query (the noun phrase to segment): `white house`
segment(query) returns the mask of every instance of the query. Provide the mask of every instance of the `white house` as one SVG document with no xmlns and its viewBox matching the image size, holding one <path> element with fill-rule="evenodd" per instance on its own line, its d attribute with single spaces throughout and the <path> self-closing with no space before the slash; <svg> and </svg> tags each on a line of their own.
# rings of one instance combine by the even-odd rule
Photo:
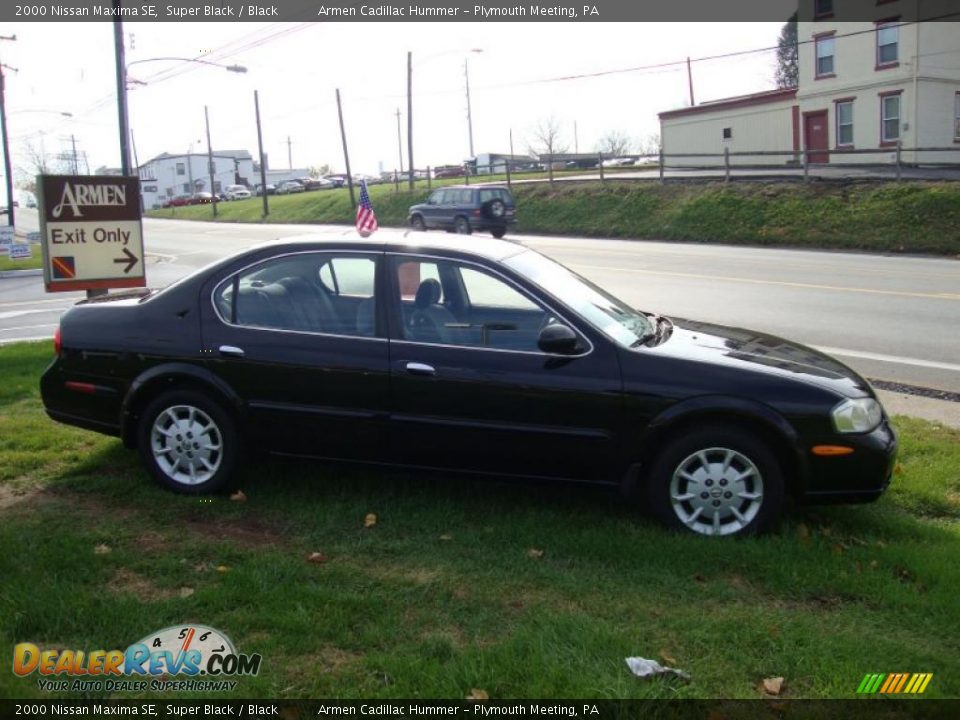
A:
<svg viewBox="0 0 960 720">
<path fill-rule="evenodd" d="M 163 153 L 140 166 L 139 171 L 144 208 L 149 209 L 161 206 L 167 200 L 175 196 L 203 191 L 210 192 L 210 172 L 207 153 L 173 154 Z M 239 184 L 253 188 L 257 181 L 254 171 L 253 160 L 249 152 L 242 150 L 232 151 L 215 151 L 212 156 L 213 172 L 213 193 L 220 192 L 228 185 Z"/>
<path fill-rule="evenodd" d="M 915 18 L 920 0 L 871 0 L 859 14 L 873 20 L 856 22 L 840 21 L 834 17 L 834 5 L 847 0 L 801 0 L 799 29 L 799 75 L 797 88 L 765 92 L 659 113 L 664 154 L 682 154 L 767 151 L 784 154 L 752 157 L 730 156 L 731 164 L 793 164 L 800 159 L 790 151 L 808 150 L 811 163 L 890 163 L 899 142 L 904 163 L 960 163 L 960 152 L 948 150 L 917 150 L 921 148 L 960 148 L 960 29 L 954 22 L 902 22 L 900 12 Z M 722 158 L 694 157 L 666 158 L 669 165 L 718 165 Z"/>
</svg>

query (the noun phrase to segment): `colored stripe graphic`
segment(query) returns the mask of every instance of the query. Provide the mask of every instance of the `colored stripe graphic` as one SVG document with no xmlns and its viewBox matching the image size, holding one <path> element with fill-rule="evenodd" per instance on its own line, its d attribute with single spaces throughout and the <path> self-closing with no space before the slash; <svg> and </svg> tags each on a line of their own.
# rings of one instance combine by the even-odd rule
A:
<svg viewBox="0 0 960 720">
<path fill-rule="evenodd" d="M 75 260 L 73 256 L 57 256 L 52 258 L 51 265 L 52 263 L 53 277 L 56 279 L 70 279 L 75 278 L 76 274 L 75 265 Z"/>
<path fill-rule="evenodd" d="M 933 673 L 868 673 L 863 678 L 857 688 L 856 694 L 922 694 L 932 678 Z"/>
</svg>

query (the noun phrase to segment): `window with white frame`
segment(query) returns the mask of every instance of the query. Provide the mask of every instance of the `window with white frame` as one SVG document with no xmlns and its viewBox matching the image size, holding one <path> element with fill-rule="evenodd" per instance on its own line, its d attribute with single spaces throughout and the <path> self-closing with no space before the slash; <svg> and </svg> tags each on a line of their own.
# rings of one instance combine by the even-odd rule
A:
<svg viewBox="0 0 960 720">
<path fill-rule="evenodd" d="M 954 138 L 956 141 L 960 141 L 960 91 L 955 92 L 955 102 L 954 125 Z"/>
<path fill-rule="evenodd" d="M 853 101 L 844 101 L 836 103 L 836 143 L 838 147 L 852 146 L 854 142 L 853 107 Z"/>
<path fill-rule="evenodd" d="M 179 177 L 179 175 L 184 175 L 185 173 L 185 163 L 178 162 L 177 164 L 176 162 L 176 173 Z"/>
<path fill-rule="evenodd" d="M 877 28 L 877 57 L 876 62 L 878 67 L 893 65 L 897 64 L 899 59 L 899 26 L 898 22 L 887 23 L 879 24 Z"/>
<path fill-rule="evenodd" d="M 881 142 L 895 142 L 900 139 L 901 95 L 888 95 L 881 97 Z"/>
<path fill-rule="evenodd" d="M 815 41 L 816 63 L 816 77 L 832 76 L 835 72 L 835 41 L 833 36 L 818 37 Z"/>
</svg>

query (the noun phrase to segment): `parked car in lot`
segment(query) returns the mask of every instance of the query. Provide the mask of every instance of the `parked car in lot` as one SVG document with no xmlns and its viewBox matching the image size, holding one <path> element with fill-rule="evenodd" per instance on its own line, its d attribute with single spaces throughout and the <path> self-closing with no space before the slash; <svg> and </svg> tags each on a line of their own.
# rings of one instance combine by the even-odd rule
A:
<svg viewBox="0 0 960 720">
<path fill-rule="evenodd" d="M 443 167 L 435 169 L 433 175 L 435 179 L 442 179 L 447 178 L 462 177 L 466 174 L 465 169 L 461 166 L 453 166 L 451 167 Z"/>
<path fill-rule="evenodd" d="M 425 202 L 411 206 L 408 212 L 408 223 L 415 231 L 438 228 L 463 234 L 471 234 L 474 230 L 489 231 L 495 238 L 503 238 L 508 227 L 516 222 L 514 198 L 507 188 L 492 186 L 449 186 L 432 191 Z"/>
<path fill-rule="evenodd" d="M 201 191 L 193 194 L 189 203 L 194 205 L 201 204 L 208 204 L 214 202 L 215 197 L 210 192 Z"/>
<path fill-rule="evenodd" d="M 251 198 L 251 192 L 246 186 L 238 184 L 229 185 L 225 188 L 224 192 L 226 200 L 236 200 Z"/>
<path fill-rule="evenodd" d="M 335 184 L 324 178 L 303 177 L 305 178 L 298 178 L 297 180 L 303 187 L 305 191 L 310 191 L 333 188 Z"/>
<path fill-rule="evenodd" d="M 346 186 L 347 182 L 347 176 L 340 174 L 326 175 L 325 178 L 333 184 L 333 187 L 337 188 Z"/>
<path fill-rule="evenodd" d="M 176 196 L 164 203 L 164 207 L 176 207 L 185 206 L 191 204 L 192 195 L 188 194 L 182 194 Z"/>
<path fill-rule="evenodd" d="M 298 180 L 289 180 L 277 185 L 276 194 L 281 195 L 305 192 L 304 191 L 304 187 Z"/>
<path fill-rule="evenodd" d="M 742 535 L 772 528 L 788 499 L 814 503 L 863 502 L 878 498 L 890 482 L 898 441 L 870 385 L 855 372 L 823 353 L 769 335 L 639 311 L 543 255 L 508 241 L 407 237 L 381 230 L 376 239 L 310 239 L 272 243 L 228 257 L 159 292 L 136 291 L 83 300 L 63 315 L 54 340 L 55 358 L 40 380 L 45 411 L 56 421 L 120 437 L 128 448 L 137 448 L 152 478 L 169 489 L 195 495 L 227 487 L 246 450 L 502 476 L 598 483 L 629 493 L 669 527 L 707 535 Z"/>
<path fill-rule="evenodd" d="M 276 194 L 277 190 L 276 186 L 272 184 L 266 184 L 267 195 L 272 195 Z M 261 184 L 257 184 L 255 188 L 255 195 L 259 196 L 263 195 L 263 187 Z"/>
</svg>

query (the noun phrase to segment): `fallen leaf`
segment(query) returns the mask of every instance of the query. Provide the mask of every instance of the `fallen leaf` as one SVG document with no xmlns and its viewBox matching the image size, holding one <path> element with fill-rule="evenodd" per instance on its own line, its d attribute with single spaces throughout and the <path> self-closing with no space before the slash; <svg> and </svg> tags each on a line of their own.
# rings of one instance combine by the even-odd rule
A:
<svg viewBox="0 0 960 720">
<path fill-rule="evenodd" d="M 476 700 L 488 700 L 489 698 L 488 692 L 482 689 L 473 688 L 470 692 L 465 699 Z"/>
<path fill-rule="evenodd" d="M 678 664 L 676 660 L 666 649 L 660 649 L 660 656 L 663 661 L 669 665 L 674 666 Z"/>
<path fill-rule="evenodd" d="M 871 569 L 876 569 L 878 566 L 878 561 L 876 560 L 872 560 L 869 565 Z"/>
<path fill-rule="evenodd" d="M 881 540 L 877 540 L 875 543 L 877 547 L 884 548 L 886 547 L 886 543 Z"/>
<path fill-rule="evenodd" d="M 808 538 L 810 534 L 809 529 L 806 524 L 802 523 L 798 525 L 797 530 L 798 535 L 802 538 Z"/>
<path fill-rule="evenodd" d="M 764 691 L 768 694 L 773 695 L 780 695 L 784 684 L 784 677 L 775 677 L 773 678 L 767 678 L 762 681 Z"/>
<path fill-rule="evenodd" d="M 181 587 L 179 590 L 179 596 L 182 598 L 188 598 L 194 594 L 194 589 L 189 587 Z"/>
<path fill-rule="evenodd" d="M 375 513 L 369 513 L 365 516 L 364 523 L 364 527 L 369 528 L 377 524 L 378 518 Z"/>
<path fill-rule="evenodd" d="M 225 573 L 229 572 L 230 568 L 224 565 L 220 565 L 216 567 L 216 571 L 220 573 Z"/>
<path fill-rule="evenodd" d="M 903 471 L 902 464 L 898 462 L 899 463 L 895 463 L 894 474 L 899 475 L 901 475 Z"/>
<path fill-rule="evenodd" d="M 312 552 L 306 557 L 307 561 L 313 563 L 318 564 L 322 564 L 326 562 L 328 558 L 324 553 L 320 552 Z"/>
<path fill-rule="evenodd" d="M 453 536 L 449 534 L 443 534 L 438 537 L 442 541 L 451 541 L 453 538 Z"/>
<path fill-rule="evenodd" d="M 238 502 L 247 502 L 247 497 L 242 490 L 238 490 L 230 495 L 230 500 Z"/>
<path fill-rule="evenodd" d="M 202 572 L 206 572 L 210 569 L 206 562 L 202 562 L 194 566 L 194 571 L 202 573 Z"/>
<path fill-rule="evenodd" d="M 94 554 L 99 555 L 103 555 L 111 553 L 111 549 L 108 545 L 104 544 L 97 544 L 94 549 Z"/>
<path fill-rule="evenodd" d="M 532 559 L 541 559 L 544 555 L 544 550 L 534 548 L 530 548 L 527 553 L 527 556 Z"/>
</svg>

